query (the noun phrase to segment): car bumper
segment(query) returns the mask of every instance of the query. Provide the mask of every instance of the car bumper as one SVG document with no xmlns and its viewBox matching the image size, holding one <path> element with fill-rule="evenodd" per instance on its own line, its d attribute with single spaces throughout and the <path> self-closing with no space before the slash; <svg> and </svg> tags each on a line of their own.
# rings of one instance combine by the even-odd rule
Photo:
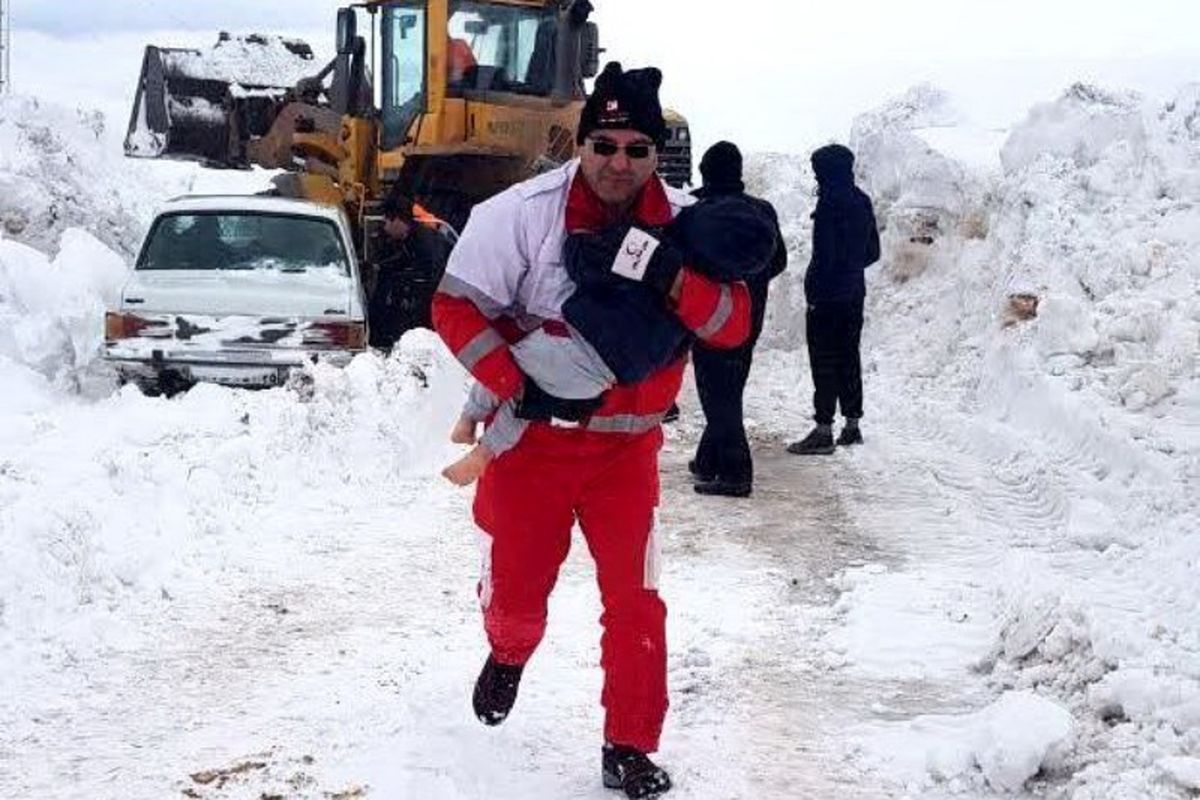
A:
<svg viewBox="0 0 1200 800">
<path fill-rule="evenodd" d="M 144 350 L 127 346 L 110 344 L 105 348 L 104 359 L 113 366 L 123 379 L 139 383 L 168 380 L 186 383 L 207 383 L 250 388 L 268 388 L 284 384 L 292 372 L 309 364 L 325 363 L 340 367 L 345 366 L 361 351 L 329 350 L 274 350 L 227 352 L 182 352 L 156 349 Z"/>
</svg>

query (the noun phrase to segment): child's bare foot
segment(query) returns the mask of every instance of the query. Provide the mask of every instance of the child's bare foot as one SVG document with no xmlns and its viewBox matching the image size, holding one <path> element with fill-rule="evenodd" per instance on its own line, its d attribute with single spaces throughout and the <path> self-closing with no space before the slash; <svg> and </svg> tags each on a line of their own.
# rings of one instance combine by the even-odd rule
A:
<svg viewBox="0 0 1200 800">
<path fill-rule="evenodd" d="M 476 422 L 464 416 L 457 421 L 452 430 L 450 437 L 451 442 L 458 444 L 472 445 L 476 443 Z"/>
<path fill-rule="evenodd" d="M 491 459 L 491 454 L 484 446 L 476 446 L 465 456 L 443 470 L 442 475 L 458 486 L 466 486 L 476 481 L 481 476 Z"/>
</svg>

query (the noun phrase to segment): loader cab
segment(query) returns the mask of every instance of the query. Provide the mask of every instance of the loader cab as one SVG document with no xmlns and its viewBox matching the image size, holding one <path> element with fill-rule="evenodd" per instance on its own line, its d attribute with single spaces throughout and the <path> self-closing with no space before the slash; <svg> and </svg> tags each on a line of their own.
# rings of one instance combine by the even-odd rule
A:
<svg viewBox="0 0 1200 800">
<path fill-rule="evenodd" d="M 554 88 L 558 19 L 557 9 L 515 6 L 499 7 L 477 2 L 452 2 L 449 8 L 448 32 L 452 56 L 457 52 L 469 52 L 474 63 L 462 70 L 460 80 L 448 82 L 448 96 L 462 96 L 466 93 L 494 91 L 548 97 Z"/>
<path fill-rule="evenodd" d="M 584 98 L 583 78 L 592 74 L 597 29 L 582 15 L 556 2 L 537 3 L 496 0 L 396 0 L 382 5 L 380 69 L 382 76 L 381 116 L 382 122 L 381 149 L 387 151 L 410 144 L 446 144 L 471 138 L 464 113 L 458 113 L 456 101 L 520 107 L 525 99 L 539 98 L 548 106 L 561 107 Z"/>
</svg>

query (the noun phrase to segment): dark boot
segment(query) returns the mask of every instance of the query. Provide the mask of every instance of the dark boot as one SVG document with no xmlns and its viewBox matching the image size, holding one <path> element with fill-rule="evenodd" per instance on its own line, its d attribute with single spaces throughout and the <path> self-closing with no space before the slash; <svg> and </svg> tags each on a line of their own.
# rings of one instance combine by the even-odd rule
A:
<svg viewBox="0 0 1200 800">
<path fill-rule="evenodd" d="M 630 800 L 648 800 L 660 797 L 671 789 L 672 784 L 667 772 L 653 763 L 646 754 L 633 748 L 619 745 L 605 744 L 602 751 L 602 774 L 603 784 L 606 788 L 623 790 Z"/>
<path fill-rule="evenodd" d="M 841 431 L 836 442 L 837 446 L 847 446 L 864 444 L 864 440 L 860 428 L 857 424 L 847 424 Z"/>
<path fill-rule="evenodd" d="M 735 480 L 718 476 L 709 478 L 698 477 L 694 483 L 694 491 L 702 495 L 735 497 L 742 498 L 750 496 L 752 492 L 752 483 L 748 480 Z"/>
<path fill-rule="evenodd" d="M 805 455 L 826 455 L 834 453 L 836 448 L 830 426 L 817 426 L 803 440 L 788 445 L 787 450 L 790 454 Z"/>
<path fill-rule="evenodd" d="M 492 726 L 498 725 L 506 719 L 515 702 L 523 670 L 522 664 L 514 666 L 498 664 L 490 654 L 476 682 L 473 697 L 473 705 L 476 716 L 486 725 Z"/>
<path fill-rule="evenodd" d="M 693 459 L 688 462 L 688 471 L 693 477 L 699 481 L 711 481 L 716 477 L 714 473 L 704 471 L 700 466 L 697 459 Z"/>
</svg>

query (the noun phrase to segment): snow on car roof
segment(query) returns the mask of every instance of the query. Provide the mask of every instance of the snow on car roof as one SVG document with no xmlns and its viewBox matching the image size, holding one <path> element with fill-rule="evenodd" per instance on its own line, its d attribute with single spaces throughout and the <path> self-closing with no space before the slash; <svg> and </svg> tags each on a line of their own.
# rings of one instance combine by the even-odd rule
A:
<svg viewBox="0 0 1200 800">
<path fill-rule="evenodd" d="M 238 212 L 246 211 L 323 217 L 336 222 L 341 219 L 341 212 L 338 207 L 306 200 L 258 195 L 188 195 L 174 198 L 168 201 L 157 210 L 159 215 L 166 213 L 231 211 Z"/>
</svg>

